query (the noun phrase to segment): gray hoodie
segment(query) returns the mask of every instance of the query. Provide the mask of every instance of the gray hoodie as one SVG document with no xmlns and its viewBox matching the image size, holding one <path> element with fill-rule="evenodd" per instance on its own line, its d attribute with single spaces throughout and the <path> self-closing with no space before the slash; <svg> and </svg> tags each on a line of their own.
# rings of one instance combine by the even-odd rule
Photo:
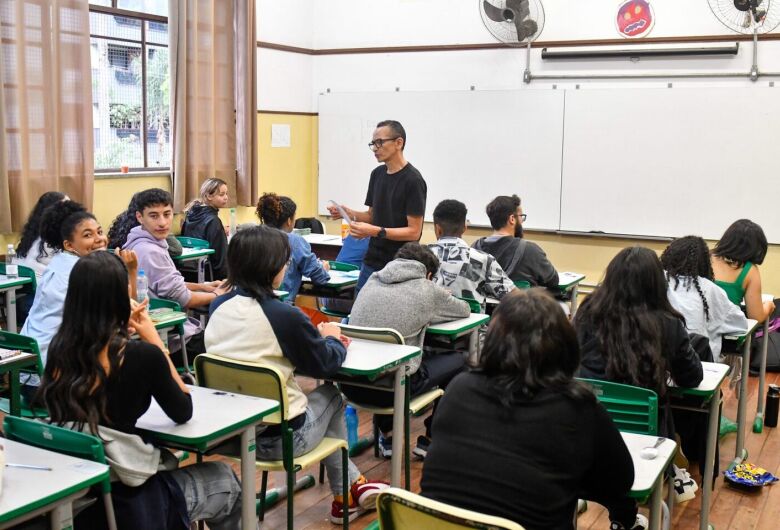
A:
<svg viewBox="0 0 780 530">
<path fill-rule="evenodd" d="M 423 340 L 425 328 L 428 324 L 443 322 L 466 317 L 471 313 L 467 302 L 453 297 L 450 293 L 427 278 L 425 266 L 416 260 L 396 259 L 387 264 L 383 269 L 372 274 L 360 292 L 354 304 L 349 320 L 350 324 L 361 326 L 393 328 L 400 333 L 408 345 L 420 346 Z M 416 371 L 420 362 L 420 356 L 412 366 L 412 371 Z"/>
</svg>

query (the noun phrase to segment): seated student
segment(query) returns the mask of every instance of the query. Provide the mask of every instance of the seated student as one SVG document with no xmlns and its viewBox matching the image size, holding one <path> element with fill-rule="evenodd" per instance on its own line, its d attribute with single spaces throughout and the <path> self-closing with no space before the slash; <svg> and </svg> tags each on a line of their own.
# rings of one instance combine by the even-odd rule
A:
<svg viewBox="0 0 780 530">
<path fill-rule="evenodd" d="M 227 238 L 223 224 L 219 217 L 219 209 L 228 206 L 228 188 L 226 182 L 218 178 L 209 178 L 204 181 L 200 189 L 200 198 L 195 200 L 185 208 L 186 215 L 182 226 L 181 235 L 205 240 L 209 242 L 209 247 L 216 252 L 208 257 L 211 267 L 213 279 L 224 279 L 227 275 L 226 264 Z M 194 271 L 196 276 L 198 271 Z"/>
<path fill-rule="evenodd" d="M 305 395 L 296 382 L 294 373 L 296 369 L 312 377 L 326 378 L 335 374 L 345 360 L 347 339 L 341 336 L 338 326 L 331 323 L 321 324 L 317 329 L 300 310 L 278 300 L 272 291 L 281 284 L 291 252 L 289 240 L 283 232 L 265 225 L 243 229 L 232 238 L 228 250 L 228 283 L 232 290 L 216 299 L 211 305 L 205 340 L 209 353 L 245 362 L 253 362 L 278 368 L 286 377 L 286 388 L 289 398 L 289 423 L 294 432 L 294 455 L 299 456 L 312 450 L 326 437 L 346 439 L 346 429 L 343 411 L 344 401 L 338 389 L 330 384 L 322 385 Z M 350 521 L 375 505 L 376 496 L 387 484 L 367 481 L 350 460 L 348 474 L 351 485 L 351 497 L 347 503 Z M 327 457 L 324 461 L 334 498 L 329 519 L 334 523 L 343 523 L 342 462 L 340 452 Z M 257 433 L 257 455 L 263 459 L 282 459 L 280 427 L 272 426 Z"/>
<path fill-rule="evenodd" d="M 467 303 L 452 296 L 448 291 L 431 281 L 438 269 L 439 261 L 429 249 L 414 242 L 403 244 L 393 259 L 383 269 L 372 274 L 356 298 L 349 320 L 350 325 L 391 328 L 402 334 L 407 345 L 421 346 L 427 324 L 448 321 L 469 316 L 470 310 Z M 426 354 L 413 360 L 411 364 L 410 392 L 413 397 L 437 387 L 445 388 L 451 379 L 463 369 L 466 357 L 460 351 L 431 354 Z M 374 389 L 344 385 L 341 390 L 352 400 L 358 403 L 383 407 L 393 406 L 393 393 Z M 377 416 L 376 420 L 381 434 L 379 442 L 381 453 L 386 457 L 392 456 L 392 441 L 389 435 L 392 428 L 392 416 Z M 426 434 L 418 438 L 414 453 L 424 459 L 431 437 L 430 417 L 426 421 Z"/>
<path fill-rule="evenodd" d="M 153 398 L 170 418 L 178 423 L 186 423 L 192 416 L 193 404 L 188 390 L 177 373 L 145 309 L 146 303 L 132 307 L 127 293 L 128 273 L 120 259 L 110 252 L 93 253 L 81 260 L 72 268 L 61 327 L 49 346 L 49 358 L 38 397 L 47 408 L 54 424 L 82 430 L 110 441 L 104 445 L 110 461 L 119 465 L 114 469 L 120 480 L 130 474 L 136 481 L 146 473 L 150 475 L 141 485 L 112 482 L 113 504 L 119 529 L 188 529 L 191 521 L 205 519 L 211 529 L 240 529 L 241 507 L 240 484 L 229 465 L 218 462 L 206 462 L 168 471 L 158 471 L 158 458 L 152 458 L 157 450 L 140 440 L 135 427 L 137 420 L 146 412 Z M 104 528 L 103 502 L 97 502 L 75 518 L 77 528 Z M 141 341 L 129 339 L 128 325 L 141 337 Z"/>
<path fill-rule="evenodd" d="M 523 239 L 523 229 L 522 224 L 526 217 L 522 210 L 520 198 L 516 195 L 510 196 L 498 196 L 486 206 L 486 211 L 494 231 L 492 235 L 478 239 L 473 245 L 474 248 L 494 256 L 512 282 L 526 281 L 532 286 L 542 286 L 557 291 L 558 283 L 558 274 L 538 244 Z"/>
<path fill-rule="evenodd" d="M 672 307 L 667 296 L 667 284 L 660 261 L 653 250 L 638 246 L 626 248 L 619 252 L 608 265 L 602 284 L 581 305 L 575 317 L 575 325 L 581 350 L 580 377 L 598 379 L 652 389 L 657 393 L 661 404 L 659 415 L 659 435 L 674 439 L 675 431 L 672 415 L 669 410 L 666 383 L 668 376 L 680 387 L 696 387 L 704 377 L 700 359 L 692 347 L 683 316 Z M 678 503 L 693 498 L 697 487 L 686 471 L 679 469 L 676 473 L 676 490 Z M 695 446 L 699 444 L 682 440 L 687 445 Z"/>
<path fill-rule="evenodd" d="M 762 228 L 758 224 L 746 219 L 740 219 L 729 226 L 712 252 L 712 265 L 716 284 L 724 290 L 732 303 L 739 305 L 744 301 L 748 318 L 762 322 L 776 309 L 773 301 L 762 302 L 761 275 L 758 266 L 763 263 L 768 247 L 767 240 Z"/>
<path fill-rule="evenodd" d="M 135 199 L 135 215 L 139 225 L 131 229 L 123 249 L 134 250 L 138 257 L 139 269 L 143 269 L 148 280 L 148 290 L 151 297 L 175 301 L 185 308 L 189 309 L 208 306 L 215 298 L 224 292 L 221 281 L 202 283 L 187 283 L 176 268 L 169 254 L 166 239 L 169 235 L 173 218 L 172 198 L 169 193 L 161 189 L 153 188 L 138 193 Z M 185 335 L 187 343 L 187 354 L 192 359 L 195 355 L 205 352 L 203 344 L 203 334 L 199 324 L 192 317 L 185 325 Z"/>
<path fill-rule="evenodd" d="M 131 229 L 139 225 L 136 215 L 137 207 L 137 199 L 141 191 L 133 195 L 127 209 L 119 214 L 112 222 L 109 228 L 108 235 L 108 245 L 110 249 L 123 248 L 127 240 L 128 235 Z M 166 240 L 168 247 L 168 253 L 173 258 L 180 256 L 182 253 L 182 246 L 178 240 L 173 234 L 169 234 Z"/>
<path fill-rule="evenodd" d="M 36 295 L 28 316 L 19 333 L 36 339 L 41 353 L 42 364 L 46 364 L 49 343 L 60 327 L 63 316 L 63 309 L 71 271 L 79 258 L 98 250 L 106 250 L 106 239 L 100 226 L 93 215 L 78 203 L 71 201 L 62 201 L 47 208 L 41 219 L 41 238 L 55 253 L 37 286 Z M 22 394 L 29 399 L 39 383 L 37 376 L 32 376 L 28 379 L 23 375 L 25 385 L 22 389 Z"/>
<path fill-rule="evenodd" d="M 256 211 L 257 217 L 265 224 L 281 230 L 286 233 L 289 239 L 291 250 L 290 264 L 288 265 L 286 275 L 280 289 L 289 293 L 287 300 L 293 304 L 301 286 L 303 276 L 308 276 L 315 285 L 324 285 L 330 280 L 328 262 L 322 262 L 312 253 L 310 244 L 301 236 L 292 232 L 294 225 L 297 206 L 289 197 L 278 195 L 274 193 L 265 193 L 258 200 Z"/>
<path fill-rule="evenodd" d="M 437 205 L 433 213 L 434 227 L 437 242 L 428 246 L 439 259 L 440 268 L 432 280 L 448 290 L 456 297 L 474 299 L 484 307 L 485 297 L 501 298 L 516 287 L 507 276 L 495 258 L 491 255 L 470 247 L 461 238 L 466 229 L 467 208 L 463 203 L 456 200 L 444 200 Z"/>
<path fill-rule="evenodd" d="M 44 212 L 49 206 L 61 202 L 68 197 L 62 193 L 53 191 L 41 195 L 29 216 L 22 230 L 22 237 L 16 249 L 15 264 L 26 266 L 35 272 L 37 283 L 41 281 L 44 272 L 56 251 L 46 244 L 41 237 L 41 220 Z"/>
<path fill-rule="evenodd" d="M 506 296 L 494 312 L 477 369 L 460 374 L 450 383 L 437 411 L 434 426 L 436 434 L 423 467 L 421 495 L 459 507 L 510 519 L 529 529 L 550 529 L 571 530 L 578 497 L 592 499 L 608 508 L 613 529 L 639 529 L 647 527 L 647 519 L 637 513 L 636 504 L 626 497 L 635 478 L 632 459 L 620 435 L 604 409 L 585 386 L 572 377 L 579 364 L 579 350 L 575 333 L 564 314 L 549 294 L 540 289 L 517 291 Z"/>
<path fill-rule="evenodd" d="M 730 302 L 725 292 L 713 282 L 713 272 L 709 250 L 704 239 L 696 236 L 686 236 L 673 241 L 664 251 L 661 257 L 661 263 L 666 273 L 669 285 L 667 293 L 672 306 L 683 315 L 688 333 L 696 333 L 708 338 L 714 360 L 719 360 L 722 344 L 722 335 L 743 332 L 747 329 L 747 320 L 739 307 Z"/>
</svg>

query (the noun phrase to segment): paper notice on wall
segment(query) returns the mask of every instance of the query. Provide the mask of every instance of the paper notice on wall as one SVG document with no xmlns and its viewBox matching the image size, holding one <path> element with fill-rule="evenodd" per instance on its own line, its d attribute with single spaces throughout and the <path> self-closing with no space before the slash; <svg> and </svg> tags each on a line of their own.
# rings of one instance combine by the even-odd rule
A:
<svg viewBox="0 0 780 530">
<path fill-rule="evenodd" d="M 271 139 L 271 148 L 287 148 L 291 147 L 291 130 L 289 124 L 272 124 Z"/>
</svg>

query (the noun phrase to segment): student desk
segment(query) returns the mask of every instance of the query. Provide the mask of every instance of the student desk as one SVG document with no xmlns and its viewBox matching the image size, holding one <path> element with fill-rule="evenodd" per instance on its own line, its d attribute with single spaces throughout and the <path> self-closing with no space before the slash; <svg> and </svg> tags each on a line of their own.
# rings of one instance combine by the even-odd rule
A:
<svg viewBox="0 0 780 530">
<path fill-rule="evenodd" d="M 347 293 L 352 291 L 356 285 L 359 277 L 359 270 L 353 271 L 347 271 L 329 270 L 330 280 L 326 285 L 316 285 L 312 283 L 310 278 L 306 277 L 302 278 L 301 290 L 299 294 L 311 296 L 334 297 L 338 297 L 342 298 L 346 297 Z"/>
<path fill-rule="evenodd" d="M 2 495 L 0 495 L 0 529 L 8 528 L 42 514 L 51 512 L 51 529 L 73 529 L 72 501 L 85 495 L 90 487 L 108 478 L 109 468 L 105 465 L 38 448 L 6 439 L 0 439 L 0 443 L 5 447 L 5 458 L 7 463 L 22 464 L 47 467 L 52 470 L 31 469 L 8 467 L 4 470 Z"/>
<path fill-rule="evenodd" d="M 753 432 L 757 433 L 761 433 L 763 429 L 764 417 L 764 397 L 766 378 L 766 368 L 768 345 L 769 324 L 770 318 L 767 318 L 763 324 L 763 337 L 760 355 L 759 383 L 757 404 L 756 415 L 753 424 Z M 774 301 L 774 295 L 765 293 L 762 296 L 762 302 L 770 301 Z"/>
<path fill-rule="evenodd" d="M 701 500 L 700 530 L 708 530 L 710 505 L 713 483 L 713 478 L 720 412 L 720 406 L 722 399 L 720 392 L 721 385 L 727 375 L 729 368 L 726 364 L 703 362 L 703 381 L 695 388 L 681 388 L 670 385 L 669 390 L 672 395 L 683 396 L 697 396 L 709 402 L 708 413 L 709 414 L 704 469 L 702 474 L 703 478 Z M 691 409 L 700 413 L 700 409 Z"/>
<path fill-rule="evenodd" d="M 476 362 L 479 354 L 479 330 L 480 326 L 488 322 L 490 318 L 488 314 L 472 313 L 467 317 L 443 323 L 431 324 L 427 327 L 426 334 L 429 335 L 446 337 L 450 342 L 454 342 L 458 338 L 469 334 L 469 359 Z"/>
<path fill-rule="evenodd" d="M 203 387 L 190 386 L 193 405 L 193 415 L 189 422 L 182 424 L 177 424 L 166 415 L 154 400 L 149 409 L 137 422 L 136 427 L 152 438 L 156 444 L 202 453 L 227 439 L 241 434 L 242 526 L 244 530 L 256 529 L 255 496 L 255 429 L 264 417 L 279 410 L 279 402 L 271 400 L 223 392 Z"/>
<path fill-rule="evenodd" d="M 21 416 L 21 411 L 20 384 L 19 377 L 19 370 L 25 368 L 35 368 L 38 361 L 37 355 L 29 353 L 20 352 L 17 354 L 0 360 L 0 375 L 10 372 L 9 380 L 10 384 L 9 411 L 11 416 Z M 0 349 L 4 353 L 9 353 L 12 350 Z"/>
<path fill-rule="evenodd" d="M 289 292 L 287 291 L 278 290 L 274 290 L 274 295 L 278 297 L 280 300 L 285 301 L 289 295 Z"/>
<path fill-rule="evenodd" d="M 572 272 L 561 272 L 559 275 L 559 281 L 558 288 L 563 292 L 570 292 L 570 313 L 573 317 L 578 306 L 578 289 L 579 285 L 586 277 L 586 275 Z M 486 297 L 486 304 L 490 306 L 498 306 L 499 300 L 491 297 Z"/>
<path fill-rule="evenodd" d="M 158 311 L 152 310 L 150 316 L 159 335 L 164 345 L 168 348 L 168 335 L 170 331 L 186 323 L 188 318 L 186 313 L 177 311 Z M 191 375 L 189 368 L 189 364 L 186 347 L 186 340 L 183 332 L 180 332 L 180 353 L 181 351 L 184 372 Z"/>
<path fill-rule="evenodd" d="M 676 452 L 677 445 L 675 441 L 666 438 L 657 448 L 658 456 L 653 459 L 646 459 L 641 457 L 641 450 L 646 447 L 654 447 L 659 437 L 632 433 L 621 432 L 621 436 L 631 455 L 634 468 L 635 477 L 630 493 L 630 497 L 638 499 L 650 498 L 649 530 L 660 530 L 663 518 L 661 509 L 663 490 L 664 472 L 672 460 Z"/>
<path fill-rule="evenodd" d="M 733 340 L 743 340 L 742 347 L 742 370 L 739 388 L 737 424 L 737 438 L 735 452 L 735 457 L 732 463 L 729 467 L 732 468 L 747 459 L 748 455 L 744 447 L 745 433 L 745 426 L 747 419 L 748 381 L 751 350 L 751 343 L 752 335 L 759 325 L 757 321 L 752 319 L 747 319 L 748 328 L 744 334 L 727 335 L 725 338 Z M 759 402 L 763 396 L 759 394 Z"/>
<path fill-rule="evenodd" d="M 205 279 L 205 265 L 209 255 L 214 254 L 216 250 L 209 248 L 199 248 L 183 247 L 181 255 L 173 258 L 173 260 L 180 263 L 192 260 L 197 260 L 198 274 L 198 283 L 204 283 Z"/>
<path fill-rule="evenodd" d="M 13 333 L 17 333 L 16 310 L 16 291 L 21 287 L 32 282 L 32 279 L 28 277 L 22 277 L 10 278 L 5 275 L 0 275 L 0 293 L 5 293 L 6 316 L 7 322 L 7 330 Z"/>
<path fill-rule="evenodd" d="M 335 260 L 342 247 L 343 243 L 340 235 L 317 234 L 312 233 L 302 236 L 311 246 L 312 250 L 320 259 L 327 260 Z"/>
<path fill-rule="evenodd" d="M 339 382 L 354 384 L 361 384 L 361 380 L 373 381 L 383 374 L 394 372 L 393 431 L 391 469 L 391 485 L 401 487 L 401 469 L 403 460 L 402 456 L 404 449 L 410 450 L 403 447 L 405 393 L 404 389 L 405 379 L 408 374 L 408 362 L 422 354 L 421 349 L 417 347 L 357 339 L 353 339 L 347 350 L 347 355 L 338 375 L 330 379 Z M 343 380 L 338 376 L 349 376 Z M 356 375 L 359 379 L 355 380 Z"/>
</svg>

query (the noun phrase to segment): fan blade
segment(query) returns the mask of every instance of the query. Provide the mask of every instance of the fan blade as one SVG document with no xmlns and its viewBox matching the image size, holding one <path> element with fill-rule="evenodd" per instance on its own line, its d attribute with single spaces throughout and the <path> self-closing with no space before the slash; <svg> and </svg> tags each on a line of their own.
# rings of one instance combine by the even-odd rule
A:
<svg viewBox="0 0 780 530">
<path fill-rule="evenodd" d="M 506 0 L 506 7 L 514 11 L 515 13 L 515 18 L 524 19 L 530 15 L 529 0 Z"/>
<path fill-rule="evenodd" d="M 528 34 L 524 25 L 524 21 L 519 18 L 514 18 L 514 22 L 517 33 L 517 38 L 518 42 L 524 41 Z"/>
<path fill-rule="evenodd" d="M 523 20 L 523 26 L 526 33 L 526 37 L 530 39 L 535 36 L 539 28 L 537 22 L 531 19 Z"/>
<path fill-rule="evenodd" d="M 486 15 L 490 20 L 498 22 L 504 22 L 503 9 L 497 7 L 492 4 L 486 0 L 483 0 L 483 8 Z"/>
</svg>

